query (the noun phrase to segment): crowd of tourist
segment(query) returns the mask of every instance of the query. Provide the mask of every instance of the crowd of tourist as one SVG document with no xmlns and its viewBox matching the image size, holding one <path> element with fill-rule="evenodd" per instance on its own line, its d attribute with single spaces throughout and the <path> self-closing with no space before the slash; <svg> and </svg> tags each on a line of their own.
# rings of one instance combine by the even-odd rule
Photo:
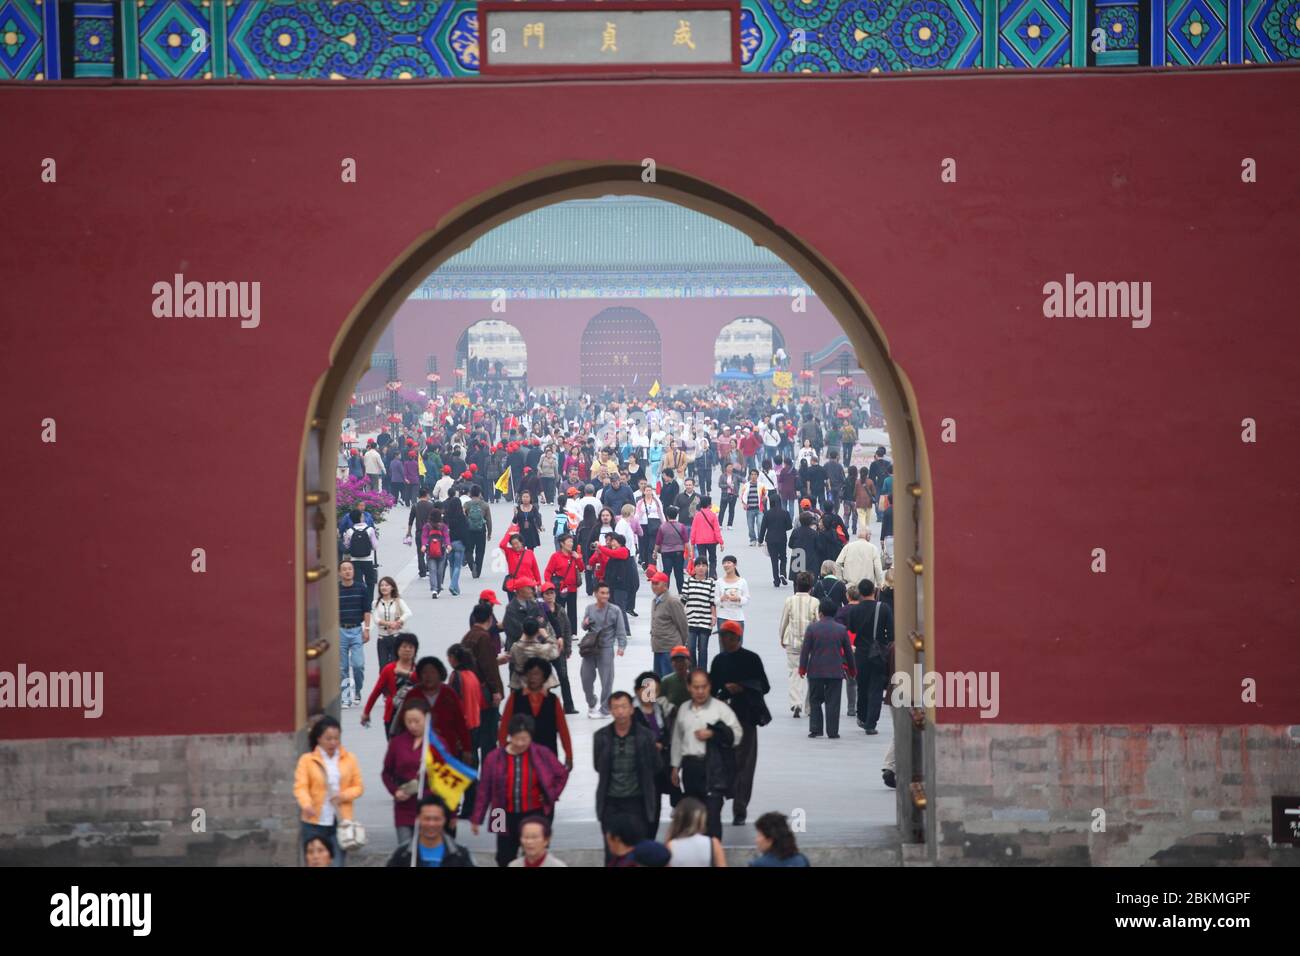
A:
<svg viewBox="0 0 1300 956">
<path fill-rule="evenodd" d="M 420 639 L 406 628 L 412 613 L 393 576 L 379 577 L 380 558 L 398 544 L 362 506 L 340 516 L 340 665 L 344 707 L 363 706 L 363 727 L 381 698 L 388 745 L 380 779 L 393 798 L 398 847 L 390 865 L 470 866 L 457 828 L 490 826 L 500 866 L 561 866 L 549 851 L 555 808 L 575 763 L 568 719 L 580 713 L 607 723 L 593 737 L 596 814 L 605 838 L 607 865 L 725 866 L 721 843 L 723 806 L 730 800 L 733 825 L 746 823 L 757 761 L 759 730 L 773 719 L 766 700 L 771 688 L 760 656 L 745 647 L 751 595 L 741 543 L 766 554 L 773 588 L 790 589 L 778 621 L 764 621 L 787 653 L 790 716 L 808 720 L 808 737 L 839 737 L 842 691 L 862 733 L 876 734 L 892 650 L 892 466 L 882 445 L 855 463 L 859 429 L 870 413 L 868 402 L 774 400 L 758 389 L 678 394 L 659 400 L 526 394 L 501 388 L 406 410 L 364 444 L 340 453 L 340 473 L 391 495 L 406 518 L 400 548 L 412 548 L 432 599 L 460 597 L 465 574 L 480 580 L 491 552 L 500 577 L 467 607 L 467 632 L 440 657 L 420 654 Z M 356 837 L 351 807 L 363 788 L 355 759 L 341 745 L 338 721 L 320 719 L 297 771 L 306 861 L 339 866 Z M 429 726 L 454 758 L 478 773 L 460 805 L 449 806 L 420 774 Z M 768 813 L 755 819 L 756 865 L 807 865 L 784 816 Z M 614 661 L 627 651 L 630 617 L 649 616 L 652 665 L 627 689 L 614 686 Z M 380 670 L 363 704 L 365 645 L 374 626 Z M 494 530 L 490 505 L 505 500 L 513 513 L 507 528 Z M 666 799 L 670 817 L 663 843 L 656 842 Z M 892 747 L 881 774 L 893 787 Z"/>
</svg>

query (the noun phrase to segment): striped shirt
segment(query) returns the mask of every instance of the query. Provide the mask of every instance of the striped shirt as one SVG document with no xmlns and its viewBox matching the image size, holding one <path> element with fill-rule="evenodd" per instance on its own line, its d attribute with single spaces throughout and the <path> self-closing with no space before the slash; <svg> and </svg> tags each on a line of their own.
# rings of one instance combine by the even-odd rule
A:
<svg viewBox="0 0 1300 956">
<path fill-rule="evenodd" d="M 712 628 L 713 612 L 716 602 L 716 581 L 706 578 L 702 580 L 692 577 L 685 580 L 681 593 L 689 628 Z"/>
</svg>

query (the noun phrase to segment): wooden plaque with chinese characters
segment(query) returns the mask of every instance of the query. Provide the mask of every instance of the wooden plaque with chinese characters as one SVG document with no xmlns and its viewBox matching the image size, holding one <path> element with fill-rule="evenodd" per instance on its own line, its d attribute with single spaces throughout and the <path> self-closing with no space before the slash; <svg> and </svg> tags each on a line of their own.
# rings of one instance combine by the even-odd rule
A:
<svg viewBox="0 0 1300 956">
<path fill-rule="evenodd" d="M 480 60 L 482 73 L 530 73 L 700 71 L 739 71 L 739 0 L 705 0 L 695 3 L 479 3 Z"/>
</svg>

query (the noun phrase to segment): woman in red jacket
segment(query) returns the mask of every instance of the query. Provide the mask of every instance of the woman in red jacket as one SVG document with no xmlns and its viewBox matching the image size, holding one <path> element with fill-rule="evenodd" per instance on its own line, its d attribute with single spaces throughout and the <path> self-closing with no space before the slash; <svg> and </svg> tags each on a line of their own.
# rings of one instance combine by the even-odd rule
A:
<svg viewBox="0 0 1300 956">
<path fill-rule="evenodd" d="M 556 599 L 557 604 L 566 610 L 572 629 L 576 631 L 577 601 L 578 583 L 581 579 L 586 567 L 581 554 L 575 549 L 576 541 L 573 535 L 565 533 L 558 540 L 558 549 L 550 558 L 546 567 L 544 582 L 548 582 L 558 579 L 559 584 Z"/>
<path fill-rule="evenodd" d="M 507 566 L 507 574 L 502 588 L 508 592 L 514 591 L 514 582 L 516 578 L 529 577 L 536 581 L 541 581 L 541 573 L 532 550 L 526 548 L 522 537 L 516 528 L 512 525 L 498 545 L 503 551 Z"/>
<path fill-rule="evenodd" d="M 370 721 L 370 713 L 380 693 L 384 694 L 384 725 L 386 734 L 389 739 L 401 732 L 401 726 L 393 721 L 394 714 L 399 711 L 409 693 L 409 689 L 417 680 L 414 663 L 419 641 L 415 634 L 401 633 L 396 636 L 397 660 L 387 664 L 382 668 L 363 710 L 361 725 L 368 728 Z"/>
<path fill-rule="evenodd" d="M 468 728 L 465 721 L 463 704 L 456 692 L 444 683 L 447 675 L 446 667 L 438 658 L 430 656 L 419 659 L 416 668 L 418 682 L 408 694 L 408 702 L 422 698 L 426 703 L 432 716 L 434 730 L 447 747 L 449 751 L 468 764 L 473 764 L 472 744 Z"/>
</svg>

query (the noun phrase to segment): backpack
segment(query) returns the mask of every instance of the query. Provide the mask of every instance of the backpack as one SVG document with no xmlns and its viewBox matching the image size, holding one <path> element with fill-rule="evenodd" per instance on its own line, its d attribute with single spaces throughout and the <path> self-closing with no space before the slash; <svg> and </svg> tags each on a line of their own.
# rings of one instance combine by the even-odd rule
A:
<svg viewBox="0 0 1300 956">
<path fill-rule="evenodd" d="M 353 524 L 346 533 L 347 540 L 345 546 L 350 557 L 363 559 L 371 557 L 373 549 L 367 527 L 364 521 L 359 524 Z M 357 534 L 359 529 L 361 533 Z"/>
<path fill-rule="evenodd" d="M 556 514 L 553 527 L 553 537 L 558 537 L 569 532 L 569 517 L 567 512 L 561 511 Z"/>
<path fill-rule="evenodd" d="M 468 524 L 471 531 L 477 532 L 482 530 L 486 527 L 486 523 L 483 513 L 483 505 L 476 501 L 470 501 L 465 510 Z"/>
<path fill-rule="evenodd" d="M 437 560 L 441 559 L 444 554 L 444 543 L 440 531 L 436 529 L 430 534 L 427 550 L 428 557 Z"/>
</svg>

